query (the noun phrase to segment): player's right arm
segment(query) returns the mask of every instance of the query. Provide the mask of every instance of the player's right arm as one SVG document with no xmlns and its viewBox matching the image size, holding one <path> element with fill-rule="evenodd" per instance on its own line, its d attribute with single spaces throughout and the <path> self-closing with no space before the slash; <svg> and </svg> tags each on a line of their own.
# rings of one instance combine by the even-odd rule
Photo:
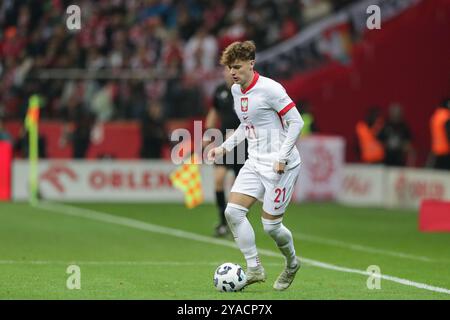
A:
<svg viewBox="0 0 450 320">
<path fill-rule="evenodd" d="M 208 160 L 212 161 L 222 156 L 227 152 L 231 151 L 232 150 L 245 139 L 245 129 L 243 124 L 241 123 L 239 126 L 229 138 L 225 140 L 223 144 L 221 146 L 211 149 L 208 153 Z"/>
</svg>

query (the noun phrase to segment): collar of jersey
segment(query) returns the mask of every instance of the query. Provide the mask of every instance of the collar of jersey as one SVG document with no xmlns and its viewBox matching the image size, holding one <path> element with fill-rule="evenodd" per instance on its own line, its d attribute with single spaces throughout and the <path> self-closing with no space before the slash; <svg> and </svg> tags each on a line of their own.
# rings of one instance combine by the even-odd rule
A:
<svg viewBox="0 0 450 320">
<path fill-rule="evenodd" d="M 255 71 L 254 72 L 253 78 L 249 86 L 244 90 L 243 91 L 241 87 L 241 90 L 242 94 L 245 94 L 254 87 L 259 78 L 259 74 Z"/>
</svg>

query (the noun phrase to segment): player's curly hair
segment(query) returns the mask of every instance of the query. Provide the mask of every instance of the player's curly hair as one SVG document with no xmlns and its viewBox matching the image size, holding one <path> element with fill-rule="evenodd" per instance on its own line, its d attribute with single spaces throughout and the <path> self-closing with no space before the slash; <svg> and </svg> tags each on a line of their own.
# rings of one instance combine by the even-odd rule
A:
<svg viewBox="0 0 450 320">
<path fill-rule="evenodd" d="M 220 64 L 224 66 L 229 66 L 234 62 L 238 60 L 247 61 L 255 59 L 256 47 L 253 41 L 248 40 L 241 42 L 236 41 L 229 45 L 223 52 L 220 60 Z"/>
</svg>

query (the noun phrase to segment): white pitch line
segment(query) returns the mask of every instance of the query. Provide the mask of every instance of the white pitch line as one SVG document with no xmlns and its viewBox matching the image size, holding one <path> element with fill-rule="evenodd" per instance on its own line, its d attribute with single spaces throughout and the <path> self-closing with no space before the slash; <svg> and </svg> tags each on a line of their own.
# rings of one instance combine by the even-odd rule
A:
<svg viewBox="0 0 450 320">
<path fill-rule="evenodd" d="M 422 256 L 413 255 L 401 252 L 385 250 L 346 242 L 341 241 L 332 239 L 309 235 L 302 233 L 293 233 L 294 238 L 300 239 L 305 241 L 322 244 L 345 248 L 346 249 L 368 253 L 373 253 L 382 255 L 386 255 L 401 258 L 415 260 L 426 262 L 437 262 L 441 261 Z"/>
<path fill-rule="evenodd" d="M 187 239 L 234 248 L 237 248 L 234 242 L 227 240 L 213 238 L 177 229 L 152 224 L 141 221 L 83 208 L 75 207 L 71 206 L 46 202 L 42 202 L 35 207 L 56 213 L 85 218 L 129 227 L 141 230 Z M 381 274 L 379 278 L 405 285 L 434 292 L 450 294 L 450 289 L 438 287 L 392 276 Z M 349 273 L 353 273 L 368 276 L 372 276 L 373 274 L 363 270 L 348 268 L 335 265 L 303 257 L 299 257 L 303 262 L 319 268 Z M 282 255 L 273 251 L 259 248 L 258 252 L 263 255 L 274 257 L 282 257 Z"/>
</svg>

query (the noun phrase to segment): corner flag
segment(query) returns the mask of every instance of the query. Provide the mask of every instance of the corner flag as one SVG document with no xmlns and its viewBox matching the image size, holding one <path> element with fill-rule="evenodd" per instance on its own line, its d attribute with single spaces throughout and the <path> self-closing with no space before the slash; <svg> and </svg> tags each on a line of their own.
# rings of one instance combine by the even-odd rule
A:
<svg viewBox="0 0 450 320">
<path fill-rule="evenodd" d="M 40 100 L 38 95 L 32 95 L 29 100 L 28 108 L 25 120 L 25 126 L 28 132 L 29 136 L 29 174 L 30 194 L 29 199 L 32 204 L 36 203 L 38 199 L 38 156 L 38 128 L 39 116 Z"/>
<path fill-rule="evenodd" d="M 202 188 L 201 175 L 198 163 L 195 159 L 195 155 L 191 156 L 191 161 L 182 165 L 177 169 L 171 173 L 170 178 L 174 186 L 184 192 L 185 196 L 185 203 L 188 208 L 193 208 L 199 205 L 203 202 L 203 192 Z"/>
</svg>

